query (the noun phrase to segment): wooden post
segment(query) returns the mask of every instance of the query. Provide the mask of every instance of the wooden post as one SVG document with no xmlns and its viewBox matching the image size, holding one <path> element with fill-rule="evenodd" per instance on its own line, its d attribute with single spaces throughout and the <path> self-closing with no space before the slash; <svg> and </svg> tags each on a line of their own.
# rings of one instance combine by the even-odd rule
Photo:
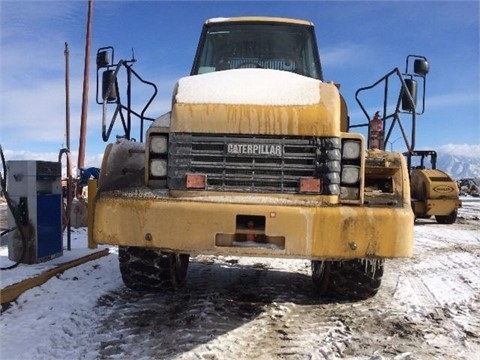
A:
<svg viewBox="0 0 480 360">
<path fill-rule="evenodd" d="M 94 214 L 93 207 L 94 199 L 96 195 L 97 191 L 97 179 L 89 179 L 88 182 L 88 238 L 88 249 L 96 249 L 98 245 L 94 242 L 93 235 L 93 230 Z"/>
</svg>

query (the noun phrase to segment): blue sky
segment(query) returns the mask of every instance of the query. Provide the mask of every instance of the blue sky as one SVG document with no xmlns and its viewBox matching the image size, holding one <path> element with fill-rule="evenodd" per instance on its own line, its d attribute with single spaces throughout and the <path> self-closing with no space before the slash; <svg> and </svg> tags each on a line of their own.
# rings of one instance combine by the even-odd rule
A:
<svg viewBox="0 0 480 360">
<path fill-rule="evenodd" d="M 446 149 L 480 155 L 480 6 L 478 1 L 232 1 L 93 1 L 92 48 L 85 166 L 98 166 L 105 144 L 101 138 L 101 107 L 95 103 L 95 69 L 94 56 L 98 47 L 114 45 L 116 60 L 131 58 L 133 48 L 137 62 L 134 67 L 143 77 L 157 84 L 159 93 L 148 115 L 155 117 L 168 110 L 175 81 L 189 74 L 202 24 L 207 18 L 249 15 L 281 16 L 311 20 L 315 24 L 325 80 L 332 80 L 341 84 L 341 90 L 348 104 L 352 122 L 361 122 L 365 120 L 354 98 L 356 89 L 371 84 L 396 67 L 403 71 L 407 54 L 423 55 L 428 58 L 431 68 L 427 78 L 426 112 L 417 119 L 417 148 Z M 71 150 L 76 162 L 80 124 L 86 24 L 88 1 L 18 1 L 0 0 L 1 28 L 0 71 L 0 140 L 6 159 L 35 159 L 54 160 L 61 148 L 65 146 L 65 70 L 64 43 L 68 42 L 70 53 Z M 395 133 L 389 146 L 398 151 L 404 151 L 402 142 Z"/>
</svg>

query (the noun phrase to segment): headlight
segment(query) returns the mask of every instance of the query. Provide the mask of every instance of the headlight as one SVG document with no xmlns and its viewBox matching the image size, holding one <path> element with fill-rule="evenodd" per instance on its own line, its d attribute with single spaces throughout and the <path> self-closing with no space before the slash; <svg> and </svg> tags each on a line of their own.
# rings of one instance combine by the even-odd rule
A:
<svg viewBox="0 0 480 360">
<path fill-rule="evenodd" d="M 155 177 L 165 177 L 167 174 L 167 160 L 163 159 L 152 159 L 150 163 L 150 174 Z"/>
<path fill-rule="evenodd" d="M 359 189 L 355 187 L 341 187 L 340 192 L 340 198 L 343 200 L 354 200 L 359 198 Z"/>
<path fill-rule="evenodd" d="M 342 167 L 341 180 L 342 184 L 356 184 L 360 179 L 360 167 L 351 165 L 346 165 Z"/>
<path fill-rule="evenodd" d="M 168 148 L 168 140 L 166 136 L 152 136 L 150 139 L 150 150 L 152 153 L 159 154 L 163 154 L 167 152 Z"/>
<path fill-rule="evenodd" d="M 343 144 L 342 157 L 345 159 L 356 159 L 360 158 L 361 150 L 361 142 L 357 141 L 344 141 Z"/>
</svg>

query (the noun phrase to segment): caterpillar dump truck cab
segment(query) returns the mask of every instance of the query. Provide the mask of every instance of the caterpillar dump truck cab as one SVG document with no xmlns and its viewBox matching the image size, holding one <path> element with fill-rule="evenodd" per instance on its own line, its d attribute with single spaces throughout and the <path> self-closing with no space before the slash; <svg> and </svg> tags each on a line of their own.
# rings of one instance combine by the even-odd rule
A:
<svg viewBox="0 0 480 360">
<path fill-rule="evenodd" d="M 412 199 L 412 208 L 417 218 L 429 218 L 433 215 L 437 222 L 443 224 L 451 224 L 456 221 L 458 209 L 461 205 L 459 198 L 459 189 L 456 181 L 445 172 L 436 168 L 437 154 L 435 150 L 416 150 L 403 153 L 407 158 L 407 163 L 410 170 L 411 193 Z"/>
<path fill-rule="evenodd" d="M 97 89 L 97 100 L 105 108 L 115 106 L 114 116 L 109 124 L 104 120 L 103 137 L 107 139 L 116 119 L 120 119 L 125 133 L 119 141 L 106 145 L 94 206 L 94 241 L 119 246 L 120 272 L 126 285 L 138 289 L 161 289 L 180 286 L 185 279 L 190 255 L 200 254 L 308 259 L 312 261 L 312 278 L 321 295 L 366 299 L 376 293 L 380 285 L 385 258 L 408 257 L 412 255 L 414 218 L 410 203 L 410 190 L 408 169 L 403 155 L 367 148 L 365 139 L 360 133 L 348 132 L 349 122 L 345 101 L 334 83 L 324 81 L 312 22 L 292 19 L 257 17 L 211 19 L 205 22 L 190 76 L 180 78 L 173 91 L 171 111 L 155 119 L 145 118 L 145 109 L 137 113 L 121 103 L 118 82 L 120 68 L 126 68 L 130 79 L 134 60 L 113 62 L 113 48 L 102 48 L 97 54 L 97 71 L 103 71 L 101 92 Z M 140 119 L 140 141 L 132 141 L 130 115 Z M 152 120 L 143 139 L 144 122 Z"/>
</svg>

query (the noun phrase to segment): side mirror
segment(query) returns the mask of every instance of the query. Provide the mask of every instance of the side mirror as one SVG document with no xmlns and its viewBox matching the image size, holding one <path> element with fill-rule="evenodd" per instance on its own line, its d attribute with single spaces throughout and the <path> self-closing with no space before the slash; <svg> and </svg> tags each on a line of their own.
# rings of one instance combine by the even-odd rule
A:
<svg viewBox="0 0 480 360">
<path fill-rule="evenodd" d="M 414 73 L 418 75 L 423 77 L 428 74 L 429 70 L 429 66 L 430 68 L 428 61 L 421 59 L 416 59 L 414 62 Z"/>
<path fill-rule="evenodd" d="M 108 51 L 105 50 L 97 52 L 96 61 L 97 68 L 105 67 L 109 65 L 110 63 L 109 55 Z"/>
<path fill-rule="evenodd" d="M 102 75 L 102 99 L 109 101 L 107 102 L 114 101 L 117 99 L 117 90 L 116 83 L 115 70 L 105 70 Z M 97 63 L 98 66 L 98 61 Z M 98 60 L 98 56 L 97 59 Z"/>
<path fill-rule="evenodd" d="M 411 79 L 404 79 L 405 85 L 406 85 L 406 89 L 402 89 L 402 110 L 411 112 L 415 111 L 417 102 L 417 83 L 415 80 Z M 411 96 L 411 99 L 408 94 L 409 92 Z M 412 102 L 413 99 L 413 104 Z"/>
</svg>

